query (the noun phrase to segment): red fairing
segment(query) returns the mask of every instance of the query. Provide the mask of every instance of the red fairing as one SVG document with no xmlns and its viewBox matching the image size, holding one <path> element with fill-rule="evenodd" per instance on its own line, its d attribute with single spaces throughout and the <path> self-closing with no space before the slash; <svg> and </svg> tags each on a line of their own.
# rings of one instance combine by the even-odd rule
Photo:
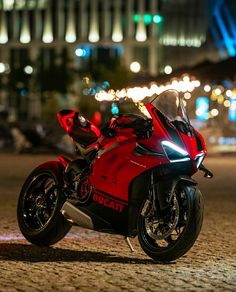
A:
<svg viewBox="0 0 236 292">
<path fill-rule="evenodd" d="M 152 137 L 143 143 L 144 144 L 151 149 L 161 150 L 161 146 L 159 142 L 163 140 L 168 140 L 176 144 L 188 152 L 190 156 L 194 161 L 196 155 L 202 153 L 206 154 L 207 152 L 205 143 L 204 139 L 200 133 L 194 129 L 195 135 L 189 136 L 185 134 L 180 131 L 177 131 L 175 127 L 167 120 L 169 119 L 164 118 L 161 114 L 152 104 L 148 103 L 146 107 L 152 117 L 154 126 L 154 132 Z"/>
<path fill-rule="evenodd" d="M 204 138 L 203 137 L 200 132 L 195 129 L 195 131 L 197 135 L 200 140 L 203 150 L 205 154 L 206 156 L 207 154 L 207 149 Z"/>
<path fill-rule="evenodd" d="M 132 180 L 139 175 L 144 172 L 151 168 L 155 167 L 162 164 L 169 163 L 166 157 L 142 156 L 138 156 L 133 154 L 136 145 L 136 141 L 128 141 L 125 137 L 122 143 L 119 139 L 115 138 L 113 139 L 109 139 L 109 143 L 104 143 L 103 149 L 107 149 L 109 144 L 111 148 L 110 151 L 103 153 L 98 158 L 93 165 L 92 173 L 89 177 L 92 185 L 97 189 L 102 190 L 106 193 L 123 200 L 128 201 L 129 187 Z"/>
<path fill-rule="evenodd" d="M 65 130 L 75 141 L 83 146 L 86 151 L 92 151 L 95 145 L 98 150 L 97 157 L 91 164 L 91 172 L 88 177 L 92 187 L 123 201 L 128 201 L 129 195 L 129 189 L 132 181 L 141 174 L 153 168 L 163 165 L 168 165 L 172 163 L 170 159 L 163 149 L 162 141 L 169 141 L 190 155 L 189 162 L 193 169 L 192 174 L 198 170 L 195 161 L 196 156 L 202 153 L 206 155 L 206 147 L 202 136 L 196 131 L 192 136 L 178 130 L 168 118 L 151 103 L 147 103 L 146 107 L 151 116 L 153 125 L 152 134 L 146 136 L 139 136 L 135 125 L 145 125 L 147 119 L 134 114 L 120 115 L 112 119 L 108 128 L 114 131 L 114 136 L 102 136 L 99 129 L 87 119 L 83 125 L 83 116 L 81 121 L 79 111 L 65 110 L 58 113 L 58 121 Z M 140 154 L 135 153 L 138 144 L 145 152 Z M 61 159 L 61 164 L 66 165 L 65 161 Z"/>
<path fill-rule="evenodd" d="M 162 148 L 160 142 L 161 140 L 170 139 L 170 136 L 169 136 L 167 131 L 160 121 L 158 117 L 155 113 L 155 108 L 152 104 L 148 103 L 147 102 L 146 107 L 147 109 L 152 118 L 153 124 L 153 128 L 154 130 L 152 136 L 148 139 L 144 139 L 146 140 L 142 141 L 142 145 L 146 146 L 147 148 L 152 150 L 155 151 L 162 151 Z"/>
</svg>

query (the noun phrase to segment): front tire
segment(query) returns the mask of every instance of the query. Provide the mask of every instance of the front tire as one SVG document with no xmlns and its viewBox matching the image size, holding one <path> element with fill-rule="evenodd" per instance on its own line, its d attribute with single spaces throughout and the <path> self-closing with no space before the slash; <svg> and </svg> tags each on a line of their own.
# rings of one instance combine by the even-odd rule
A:
<svg viewBox="0 0 236 292">
<path fill-rule="evenodd" d="M 174 224 L 175 228 L 174 230 L 168 233 L 168 224 L 163 222 L 155 215 L 150 218 L 150 213 L 144 216 L 140 214 L 138 218 L 138 222 L 137 231 L 140 244 L 145 253 L 158 262 L 170 262 L 175 260 L 183 255 L 192 247 L 200 232 L 203 220 L 203 200 L 201 192 L 196 186 L 190 185 L 188 186 L 179 184 L 176 189 L 174 199 L 172 217 L 177 213 L 176 218 L 178 218 L 178 223 L 173 220 L 169 225 Z M 149 227 L 152 222 L 156 224 L 156 225 Z M 162 232 L 166 234 L 161 239 Z M 159 229 L 156 233 L 153 230 Z"/>
<path fill-rule="evenodd" d="M 49 246 L 54 244 L 63 238 L 67 234 L 71 227 L 71 226 L 62 215 L 60 211 L 65 201 L 62 189 L 63 187 L 63 181 L 62 172 L 59 163 L 56 161 L 50 161 L 39 166 L 30 174 L 23 186 L 19 197 L 17 211 L 17 216 L 19 228 L 26 239 L 33 244 L 40 246 Z"/>
</svg>

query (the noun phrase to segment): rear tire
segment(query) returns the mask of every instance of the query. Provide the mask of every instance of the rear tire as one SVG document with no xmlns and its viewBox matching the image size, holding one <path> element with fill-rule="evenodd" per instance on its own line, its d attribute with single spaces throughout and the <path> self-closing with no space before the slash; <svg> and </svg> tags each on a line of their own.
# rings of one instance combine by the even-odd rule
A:
<svg viewBox="0 0 236 292">
<path fill-rule="evenodd" d="M 50 161 L 39 166 L 30 174 L 23 186 L 19 197 L 17 211 L 17 216 L 19 228 L 26 239 L 33 244 L 40 246 L 49 246 L 54 244 L 63 238 L 70 230 L 71 226 L 63 216 L 60 211 L 65 201 L 62 188 L 63 188 L 63 179 L 60 164 L 56 161 Z"/>
<path fill-rule="evenodd" d="M 204 210 L 202 194 L 199 189 L 195 186 L 179 186 L 176 192 L 176 196 L 179 206 L 179 221 L 176 228 L 182 230 L 177 239 L 173 240 L 171 235 L 162 240 L 166 242 L 166 246 L 161 246 L 160 243 L 151 236 L 147 229 L 147 225 L 145 222 L 145 216 L 142 216 L 140 211 L 138 219 L 137 231 L 140 244 L 145 253 L 156 261 L 161 262 L 168 262 L 173 261 L 185 254 L 194 244 L 200 232 L 202 226 L 203 218 L 203 208 Z M 185 193 L 185 204 L 182 204 L 180 195 L 180 191 Z M 184 211 L 187 215 L 182 215 Z M 183 225 L 184 219 L 186 219 Z"/>
</svg>

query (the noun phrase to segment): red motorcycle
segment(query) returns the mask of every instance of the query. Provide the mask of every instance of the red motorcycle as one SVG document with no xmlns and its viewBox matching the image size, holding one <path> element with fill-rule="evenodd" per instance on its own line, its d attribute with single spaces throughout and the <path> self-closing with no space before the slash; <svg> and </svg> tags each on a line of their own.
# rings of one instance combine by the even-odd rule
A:
<svg viewBox="0 0 236 292">
<path fill-rule="evenodd" d="M 93 123 L 85 118 L 78 110 L 63 110 L 58 113 L 58 120 L 61 126 L 73 140 L 78 155 L 76 159 L 72 160 L 60 155 L 57 161 L 49 161 L 37 167 L 29 176 L 23 186 L 19 197 L 18 208 L 18 221 L 20 229 L 27 240 L 39 246 L 48 246 L 54 244 L 63 238 L 74 224 L 78 226 L 102 232 L 124 235 L 131 247 L 129 238 L 137 235 L 141 246 L 146 253 L 156 261 L 165 262 L 173 261 L 186 253 L 192 247 L 198 236 L 203 222 L 203 199 L 195 181 L 191 178 L 199 169 L 205 171 L 205 177 L 213 177 L 212 173 L 204 167 L 202 163 L 207 151 L 203 138 L 191 125 L 184 106 L 182 99 L 176 91 L 169 90 L 156 97 L 145 106 L 151 118 L 135 114 L 120 114 L 113 117 L 108 125 L 100 131 Z"/>
</svg>

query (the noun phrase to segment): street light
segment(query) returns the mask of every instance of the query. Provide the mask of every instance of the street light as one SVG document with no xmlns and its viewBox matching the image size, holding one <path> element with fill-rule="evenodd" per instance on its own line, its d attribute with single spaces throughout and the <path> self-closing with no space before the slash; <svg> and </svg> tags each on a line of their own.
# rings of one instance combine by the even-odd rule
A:
<svg viewBox="0 0 236 292">
<path fill-rule="evenodd" d="M 29 65 L 28 65 L 24 67 L 24 72 L 29 75 L 33 73 L 33 67 Z"/>
<path fill-rule="evenodd" d="M 130 65 L 130 69 L 133 73 L 137 73 L 140 72 L 141 68 L 141 66 L 139 62 L 135 61 L 136 62 L 132 62 Z"/>
<path fill-rule="evenodd" d="M 5 64 L 1 62 L 0 65 L 0 73 L 4 73 L 6 69 L 6 68 Z"/>
<path fill-rule="evenodd" d="M 172 67 L 170 65 L 166 65 L 164 68 L 164 73 L 168 75 L 172 73 Z"/>
</svg>

